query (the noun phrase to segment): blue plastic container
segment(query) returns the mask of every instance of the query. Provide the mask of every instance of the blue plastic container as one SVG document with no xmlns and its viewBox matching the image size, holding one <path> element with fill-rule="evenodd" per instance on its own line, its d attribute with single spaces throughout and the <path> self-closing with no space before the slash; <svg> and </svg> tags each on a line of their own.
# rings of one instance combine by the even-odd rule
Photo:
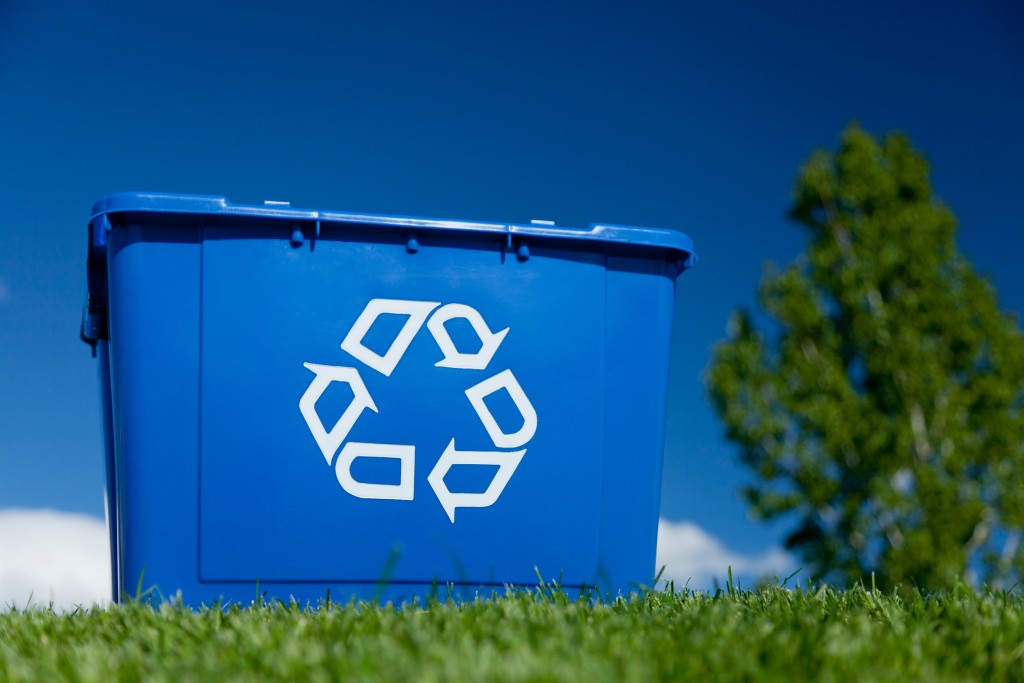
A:
<svg viewBox="0 0 1024 683">
<path fill-rule="evenodd" d="M 82 335 L 98 351 L 106 420 L 108 495 L 115 598 L 134 594 L 138 585 L 195 605 L 221 600 L 249 602 L 259 594 L 315 602 L 326 596 L 395 599 L 537 585 L 538 574 L 567 586 L 622 592 L 653 579 L 675 279 L 694 262 L 691 239 L 676 231 L 607 225 L 575 230 L 540 222 L 518 225 L 301 210 L 276 201 L 257 206 L 231 204 L 223 198 L 159 194 L 115 194 L 96 203 L 89 226 L 89 295 Z"/>
</svg>

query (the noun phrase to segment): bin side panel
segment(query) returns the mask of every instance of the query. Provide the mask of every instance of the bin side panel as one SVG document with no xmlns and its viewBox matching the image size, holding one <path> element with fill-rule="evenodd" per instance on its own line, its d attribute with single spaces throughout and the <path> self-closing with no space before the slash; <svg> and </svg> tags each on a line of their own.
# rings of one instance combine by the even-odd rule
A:
<svg viewBox="0 0 1024 683">
<path fill-rule="evenodd" d="M 107 524 L 111 566 L 111 599 L 117 601 L 121 592 L 119 582 L 120 574 L 117 482 L 111 388 L 111 372 L 109 346 L 107 340 L 98 340 L 96 346 L 98 358 L 98 372 L 100 387 L 100 398 L 103 424 L 105 483 L 104 500 L 105 520 Z"/>
<path fill-rule="evenodd" d="M 418 252 L 408 253 L 404 236 L 349 227 L 335 232 L 325 225 L 322 240 L 293 247 L 287 233 L 206 227 L 203 251 L 200 568 L 202 581 L 319 584 L 392 582 L 536 583 L 536 570 L 570 584 L 593 583 L 597 576 L 603 443 L 605 298 L 603 253 L 536 248 L 526 262 L 501 252 L 498 240 L 421 236 Z M 446 357 L 429 323 L 422 320 L 389 376 L 340 347 L 374 299 L 412 301 L 427 321 L 449 303 L 476 311 L 492 335 L 508 329 L 485 369 L 437 367 Z M 352 369 L 377 409 L 363 409 L 340 445 L 325 455 L 315 440 L 299 405 L 317 375 L 304 364 Z M 506 463 L 512 451 L 526 450 L 496 502 L 484 507 L 456 507 L 452 522 L 428 478 L 448 448 L 459 452 L 482 453 Z M 465 392 L 510 370 L 536 415 L 536 431 L 524 445 L 496 444 Z M 348 471 L 358 484 L 390 485 L 392 498 L 362 498 L 340 483 L 337 464 L 349 443 L 360 454 L 371 446 L 402 450 L 412 462 L 410 487 L 400 493 L 400 458 L 356 458 Z M 351 404 L 357 389 L 336 381 L 316 404 L 317 416 L 328 431 Z M 443 479 L 455 492 L 482 493 L 496 468 L 462 464 Z M 504 389 L 485 399 L 502 433 L 515 434 L 527 420 Z M 384 357 L 409 315 L 381 316 L 382 333 L 368 329 L 364 343 Z M 454 325 L 449 335 L 464 344 Z"/>
<path fill-rule="evenodd" d="M 110 285 L 110 352 L 117 508 L 115 512 L 120 535 L 120 591 L 133 596 L 141 582 L 143 589 L 156 585 L 166 597 L 195 586 L 197 575 L 196 531 L 197 517 L 197 481 L 200 251 L 197 231 L 193 228 L 134 225 L 111 231 L 108 254 Z"/>
<path fill-rule="evenodd" d="M 607 452 L 602 486 L 600 574 L 600 587 L 626 591 L 640 584 L 649 585 L 653 575 L 659 509 L 675 273 L 671 265 L 655 258 L 641 258 L 610 255 L 608 259 L 607 292 L 605 428 L 604 435 Z"/>
</svg>

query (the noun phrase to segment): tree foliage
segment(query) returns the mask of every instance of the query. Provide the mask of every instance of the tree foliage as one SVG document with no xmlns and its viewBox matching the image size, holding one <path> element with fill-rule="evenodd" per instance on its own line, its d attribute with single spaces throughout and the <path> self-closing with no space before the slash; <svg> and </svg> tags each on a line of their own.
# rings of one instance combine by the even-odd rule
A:
<svg viewBox="0 0 1024 683">
<path fill-rule="evenodd" d="M 999 583 L 1021 580 L 1024 561 L 1019 545 L 1024 527 L 1024 339 L 1014 318 L 1000 311 L 993 287 L 957 252 L 954 214 L 931 193 L 928 164 L 901 134 L 878 141 L 854 125 L 845 131 L 837 153 L 815 152 L 798 173 L 791 216 L 806 231 L 810 244 L 796 262 L 783 269 L 767 268 L 758 293 L 769 333 L 759 330 L 751 313 L 738 310 L 730 320 L 728 338 L 715 347 L 708 375 L 710 396 L 745 464 L 757 478 L 743 493 L 758 516 L 799 520 L 786 542 L 814 576 L 848 583 L 875 574 L 884 585 L 913 584 L 926 588 L 948 586 L 953 579 Z"/>
</svg>

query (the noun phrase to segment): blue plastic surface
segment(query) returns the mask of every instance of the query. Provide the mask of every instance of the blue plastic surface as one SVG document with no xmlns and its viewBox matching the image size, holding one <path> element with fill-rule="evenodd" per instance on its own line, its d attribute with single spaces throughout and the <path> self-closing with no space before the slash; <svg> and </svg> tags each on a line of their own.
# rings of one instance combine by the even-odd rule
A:
<svg viewBox="0 0 1024 683">
<path fill-rule="evenodd" d="M 583 230 L 546 225 L 508 225 L 299 210 L 279 203 L 244 207 L 216 197 L 119 193 L 97 203 L 90 225 L 89 300 L 82 336 L 97 347 L 108 420 L 108 500 L 116 591 L 142 583 L 192 604 L 252 600 L 259 593 L 314 602 L 326 596 L 407 600 L 453 584 L 459 594 L 537 582 L 537 573 L 570 587 L 595 586 L 605 593 L 623 592 L 653 579 L 674 281 L 694 260 L 690 239 L 676 231 L 599 225 Z"/>
</svg>

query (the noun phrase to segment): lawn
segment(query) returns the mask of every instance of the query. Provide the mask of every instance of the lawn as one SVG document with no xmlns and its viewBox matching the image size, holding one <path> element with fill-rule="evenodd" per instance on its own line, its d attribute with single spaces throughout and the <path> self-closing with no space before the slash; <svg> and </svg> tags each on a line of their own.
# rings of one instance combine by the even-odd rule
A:
<svg viewBox="0 0 1024 683">
<path fill-rule="evenodd" d="M 404 606 L 324 603 L 315 608 L 281 602 L 196 610 L 165 604 L 154 607 L 138 602 L 59 615 L 47 609 L 8 609 L 0 614 L 0 681 L 222 680 L 325 681 L 583 681 L 587 683 L 728 680 L 757 681 L 1024 681 L 1024 604 L 1018 592 L 975 592 L 963 587 L 931 596 L 914 591 L 886 595 L 859 587 L 844 592 L 825 587 L 695 592 L 670 588 L 610 601 L 574 599 L 549 586 L 458 604 L 434 601 Z"/>
</svg>

